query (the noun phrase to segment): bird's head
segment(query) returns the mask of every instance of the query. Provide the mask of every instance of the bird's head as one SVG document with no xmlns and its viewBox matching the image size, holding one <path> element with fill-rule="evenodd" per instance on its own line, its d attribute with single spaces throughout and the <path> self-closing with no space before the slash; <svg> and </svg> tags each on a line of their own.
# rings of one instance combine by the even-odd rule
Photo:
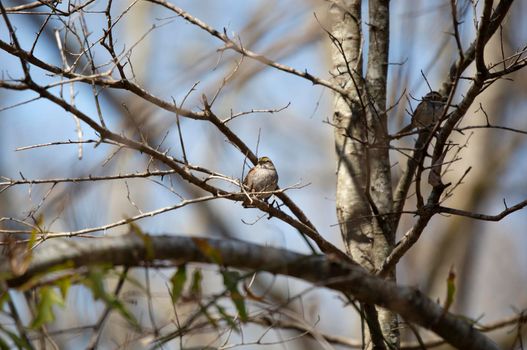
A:
<svg viewBox="0 0 527 350">
<path fill-rule="evenodd" d="M 258 164 L 262 164 L 271 163 L 272 165 L 272 162 L 270 158 L 266 156 L 264 156 L 259 158 L 258 159 Z"/>
<path fill-rule="evenodd" d="M 446 98 L 442 96 L 439 92 L 435 91 L 431 91 L 423 97 L 423 100 L 426 101 L 442 102 L 446 102 Z"/>
</svg>

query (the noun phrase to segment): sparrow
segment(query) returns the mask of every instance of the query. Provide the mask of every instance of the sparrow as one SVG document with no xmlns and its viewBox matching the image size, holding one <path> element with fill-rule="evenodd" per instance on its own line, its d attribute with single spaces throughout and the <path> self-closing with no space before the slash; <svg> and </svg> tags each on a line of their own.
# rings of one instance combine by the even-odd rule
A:
<svg viewBox="0 0 527 350">
<path fill-rule="evenodd" d="M 259 158 L 257 163 L 254 167 L 250 169 L 243 181 L 244 187 L 250 192 L 267 192 L 277 190 L 278 180 L 278 175 L 275 167 L 270 158 L 264 156 L 264 157 Z M 271 196 L 270 192 L 265 194 L 261 194 L 256 196 L 258 198 L 266 201 Z"/>
<path fill-rule="evenodd" d="M 421 101 L 418 105 L 413 114 L 411 124 L 399 131 L 398 134 L 409 132 L 415 128 L 422 129 L 424 130 L 430 128 L 433 124 L 439 120 L 444 111 L 446 99 L 437 91 L 431 91 L 423 97 Z"/>
</svg>

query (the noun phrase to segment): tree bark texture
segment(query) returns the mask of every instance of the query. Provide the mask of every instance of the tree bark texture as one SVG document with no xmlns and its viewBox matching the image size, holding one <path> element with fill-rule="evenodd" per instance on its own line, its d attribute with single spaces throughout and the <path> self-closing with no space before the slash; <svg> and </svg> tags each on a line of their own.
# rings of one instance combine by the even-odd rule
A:
<svg viewBox="0 0 527 350">
<path fill-rule="evenodd" d="M 334 2 L 331 9 L 333 22 L 332 41 L 333 79 L 341 87 L 347 91 L 349 95 L 335 94 L 333 115 L 337 168 L 336 210 L 341 232 L 347 252 L 354 260 L 371 272 L 381 267 L 393 247 L 395 239 L 395 230 L 392 218 L 385 214 L 393 212 L 393 202 L 389 155 L 389 140 L 387 131 L 386 102 L 386 91 L 389 39 L 389 0 L 373 0 L 369 2 L 369 17 L 368 21 L 369 41 L 367 45 L 368 57 L 365 77 L 363 73 L 363 38 L 360 0 L 345 0 Z M 399 343 L 396 315 L 379 307 L 377 313 L 384 340 L 389 344 L 397 347 Z M 377 348 L 373 333 L 370 348 Z M 394 272 L 387 277 L 395 281 Z"/>
</svg>

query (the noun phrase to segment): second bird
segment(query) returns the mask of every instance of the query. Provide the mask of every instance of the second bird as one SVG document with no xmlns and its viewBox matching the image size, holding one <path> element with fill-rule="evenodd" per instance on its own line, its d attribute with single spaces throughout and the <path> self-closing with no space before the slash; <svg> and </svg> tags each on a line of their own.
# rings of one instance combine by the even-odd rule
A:
<svg viewBox="0 0 527 350">
<path fill-rule="evenodd" d="M 411 124 L 403 128 L 399 133 L 405 133 L 410 131 L 416 128 L 421 129 L 425 129 L 431 127 L 435 122 L 439 120 L 444 111 L 445 105 L 445 100 L 443 96 L 439 93 L 435 91 L 430 92 L 424 96 L 412 115 L 412 119 Z"/>
</svg>

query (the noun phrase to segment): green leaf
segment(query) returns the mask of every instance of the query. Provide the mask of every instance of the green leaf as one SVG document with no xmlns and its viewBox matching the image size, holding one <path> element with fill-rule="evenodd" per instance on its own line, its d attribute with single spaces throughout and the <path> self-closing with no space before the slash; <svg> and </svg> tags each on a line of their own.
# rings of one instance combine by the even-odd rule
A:
<svg viewBox="0 0 527 350">
<path fill-rule="evenodd" d="M 6 291 L 2 291 L 1 295 L 0 296 L 0 310 L 2 310 L 5 302 L 10 299 L 10 295 L 9 294 L 6 289 Z"/>
<path fill-rule="evenodd" d="M 53 310 L 53 306 L 56 305 L 63 307 L 65 303 L 61 296 L 55 291 L 54 287 L 49 286 L 45 286 L 39 289 L 39 302 L 36 309 L 36 313 L 35 317 L 32 322 L 30 327 L 34 329 L 38 329 L 43 325 L 47 323 L 52 322 L 55 318 Z"/>
<path fill-rule="evenodd" d="M 71 285 L 71 276 L 65 276 L 65 277 L 58 279 L 55 284 L 56 284 L 60 291 L 63 299 L 66 300 L 67 294 Z"/>
<path fill-rule="evenodd" d="M 245 305 L 245 300 L 243 296 L 239 291 L 237 287 L 238 281 L 240 280 L 240 276 L 239 272 L 235 271 L 224 270 L 222 273 L 224 280 L 224 284 L 228 291 L 229 291 L 230 297 L 236 308 L 239 314 L 240 319 L 244 322 L 248 319 L 247 311 Z"/>
<path fill-rule="evenodd" d="M 140 329 L 140 325 L 133 315 L 133 314 L 129 312 L 121 301 L 112 294 L 106 292 L 104 284 L 104 278 L 106 275 L 104 270 L 100 268 L 92 268 L 88 274 L 87 278 L 84 283 L 92 292 L 95 299 L 103 301 L 108 307 L 115 310 L 133 326 L 137 329 Z"/>
<path fill-rule="evenodd" d="M 444 311 L 447 312 L 451 306 L 453 304 L 456 290 L 455 280 L 456 276 L 453 267 L 451 267 L 449 273 L 447 280 L 447 295 L 444 307 Z"/>
<path fill-rule="evenodd" d="M 222 317 L 222 319 L 226 321 L 229 326 L 235 330 L 238 331 L 238 329 L 237 325 L 234 321 L 234 318 L 228 314 L 227 313 L 224 308 L 220 305 L 216 304 L 216 307 L 218 311 Z"/>
<path fill-rule="evenodd" d="M 233 302 L 239 314 L 241 321 L 245 322 L 248 320 L 248 316 L 247 311 L 245 305 L 245 301 L 244 297 L 240 294 L 238 290 L 234 291 L 231 291 L 230 294 L 231 299 Z"/>
<path fill-rule="evenodd" d="M 92 292 L 93 295 L 96 300 L 105 299 L 107 294 L 105 290 L 103 280 L 104 276 L 104 272 L 99 268 L 91 268 L 84 283 Z"/>
<path fill-rule="evenodd" d="M 200 297 L 202 293 L 201 288 L 201 283 L 203 278 L 202 273 L 200 269 L 196 269 L 193 273 L 191 285 L 191 291 L 192 295 L 199 298 Z"/>
<path fill-rule="evenodd" d="M 186 272 L 186 265 L 184 264 L 178 267 L 176 272 L 175 272 L 170 280 L 172 285 L 172 289 L 171 293 L 172 301 L 175 304 L 178 300 L 182 293 L 185 282 L 187 277 Z"/>
<path fill-rule="evenodd" d="M 239 272 L 237 271 L 223 270 L 222 273 L 224 281 L 224 284 L 229 291 L 236 290 L 238 281 L 239 281 L 241 277 Z"/>
</svg>

